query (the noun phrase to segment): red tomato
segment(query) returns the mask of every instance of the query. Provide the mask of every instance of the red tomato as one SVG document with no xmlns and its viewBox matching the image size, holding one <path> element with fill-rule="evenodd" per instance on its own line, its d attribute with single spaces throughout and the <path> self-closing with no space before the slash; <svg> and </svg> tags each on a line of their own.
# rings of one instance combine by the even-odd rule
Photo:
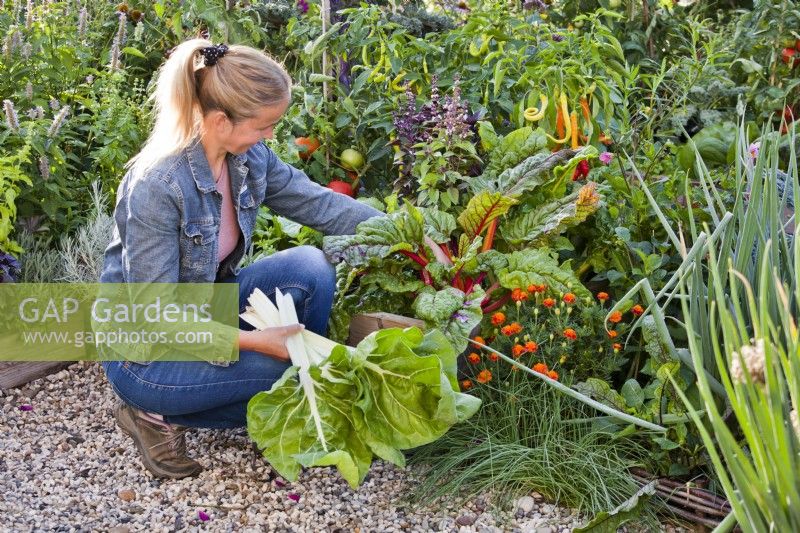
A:
<svg viewBox="0 0 800 533">
<path fill-rule="evenodd" d="M 781 57 L 783 62 L 793 67 L 796 59 L 797 50 L 793 48 L 787 48 L 782 49 Z"/>
<path fill-rule="evenodd" d="M 300 149 L 299 155 L 301 159 L 305 161 L 309 159 L 315 150 L 319 149 L 320 143 L 316 138 L 310 137 L 297 137 L 294 142 L 296 146 Z"/>
<path fill-rule="evenodd" d="M 330 189 L 338 193 L 346 195 L 354 198 L 354 192 L 351 184 L 340 180 L 335 180 L 330 182 L 327 186 Z"/>
</svg>

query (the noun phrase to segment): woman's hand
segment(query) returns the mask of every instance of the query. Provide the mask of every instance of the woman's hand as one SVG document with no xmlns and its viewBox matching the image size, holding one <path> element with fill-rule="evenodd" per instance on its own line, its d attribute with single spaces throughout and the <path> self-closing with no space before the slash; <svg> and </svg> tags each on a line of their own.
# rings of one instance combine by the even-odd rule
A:
<svg viewBox="0 0 800 533">
<path fill-rule="evenodd" d="M 255 351 L 285 361 L 289 361 L 290 359 L 286 344 L 287 338 L 302 331 L 305 327 L 302 323 L 292 325 L 268 328 L 258 331 L 240 331 L 239 338 L 239 350 Z"/>
</svg>

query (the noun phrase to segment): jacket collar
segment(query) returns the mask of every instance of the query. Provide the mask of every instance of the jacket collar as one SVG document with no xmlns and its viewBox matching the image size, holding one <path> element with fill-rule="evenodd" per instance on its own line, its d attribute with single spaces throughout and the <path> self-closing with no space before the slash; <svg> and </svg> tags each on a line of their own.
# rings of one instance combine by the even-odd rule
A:
<svg viewBox="0 0 800 533">
<path fill-rule="evenodd" d="M 191 173 L 198 189 L 204 193 L 215 191 L 216 187 L 212 174 L 200 137 L 198 135 L 190 144 L 186 150 L 187 157 Z M 226 158 L 229 168 L 232 184 L 241 184 L 247 169 L 245 165 L 247 158 L 245 154 L 237 155 L 229 153 Z"/>
</svg>

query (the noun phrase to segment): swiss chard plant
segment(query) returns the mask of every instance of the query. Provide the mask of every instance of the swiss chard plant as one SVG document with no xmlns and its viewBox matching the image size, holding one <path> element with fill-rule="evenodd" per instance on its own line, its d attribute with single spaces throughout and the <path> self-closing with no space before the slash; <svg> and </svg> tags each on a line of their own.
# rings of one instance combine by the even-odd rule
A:
<svg viewBox="0 0 800 533">
<path fill-rule="evenodd" d="M 270 390 L 258 393 L 249 402 L 247 412 L 248 432 L 273 467 L 287 479 L 296 480 L 302 467 L 335 466 L 354 489 L 364 480 L 374 455 L 402 467 L 406 464 L 403 451 L 436 441 L 453 425 L 472 416 L 481 404 L 479 399 L 460 392 L 456 376 L 456 353 L 440 331 L 432 330 L 424 334 L 417 328 L 390 328 L 373 333 L 353 348 L 338 344 L 308 331 L 301 331 L 286 340 L 292 364 Z M 257 288 L 249 299 L 250 305 L 242 317 L 258 329 L 298 323 L 291 296 L 276 292 L 277 307 Z"/>
<path fill-rule="evenodd" d="M 359 224 L 355 235 L 333 236 L 324 238 L 324 250 L 334 262 L 346 265 L 340 268 L 340 298 L 335 308 L 333 334 L 343 336 L 352 311 L 378 310 L 369 303 L 379 303 L 365 296 L 376 288 L 393 294 L 401 313 L 413 313 L 431 326 L 443 329 L 453 343 L 462 350 L 466 347 L 464 339 L 479 324 L 483 315 L 504 305 L 514 287 L 543 284 L 558 290 L 584 296 L 589 295 L 567 264 L 560 264 L 556 255 L 548 246 L 549 242 L 568 228 L 582 222 L 598 208 L 600 197 L 594 182 L 579 186 L 570 180 L 576 166 L 597 153 L 593 147 L 576 150 L 566 149 L 552 153 L 546 149 L 546 136 L 542 131 L 524 127 L 500 139 L 488 125 L 481 127 L 485 146 L 490 152 L 489 161 L 481 175 L 468 181 L 472 195 L 465 208 L 454 214 L 431 208 L 418 208 L 407 202 L 404 207 L 384 217 L 377 217 Z"/>
</svg>

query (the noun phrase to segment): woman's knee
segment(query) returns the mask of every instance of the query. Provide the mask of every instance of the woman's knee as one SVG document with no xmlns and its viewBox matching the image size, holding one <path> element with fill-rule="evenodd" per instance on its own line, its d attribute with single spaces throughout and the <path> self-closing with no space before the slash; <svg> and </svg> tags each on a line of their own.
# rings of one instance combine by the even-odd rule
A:
<svg viewBox="0 0 800 533">
<path fill-rule="evenodd" d="M 328 261 L 321 249 L 312 246 L 304 245 L 293 249 L 295 254 L 298 268 L 297 272 L 305 274 L 309 281 L 313 282 L 318 288 L 334 288 L 336 279 L 335 267 Z"/>
</svg>

